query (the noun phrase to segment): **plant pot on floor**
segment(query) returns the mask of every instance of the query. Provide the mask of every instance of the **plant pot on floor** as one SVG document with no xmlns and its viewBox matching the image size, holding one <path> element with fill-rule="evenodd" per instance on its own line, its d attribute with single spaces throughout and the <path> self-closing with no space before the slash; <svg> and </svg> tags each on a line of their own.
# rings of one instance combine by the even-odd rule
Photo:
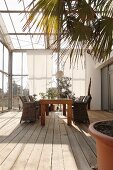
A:
<svg viewBox="0 0 113 170">
<path fill-rule="evenodd" d="M 55 111 L 55 105 L 51 104 L 49 107 L 49 111 Z"/>
<path fill-rule="evenodd" d="M 110 121 L 101 121 L 95 122 L 91 124 L 90 123 L 89 129 L 89 133 L 95 138 L 96 142 L 97 159 L 97 164 L 98 170 L 113 170 L 113 121 L 109 120 Z M 112 136 L 109 136 L 110 135 Z"/>
</svg>

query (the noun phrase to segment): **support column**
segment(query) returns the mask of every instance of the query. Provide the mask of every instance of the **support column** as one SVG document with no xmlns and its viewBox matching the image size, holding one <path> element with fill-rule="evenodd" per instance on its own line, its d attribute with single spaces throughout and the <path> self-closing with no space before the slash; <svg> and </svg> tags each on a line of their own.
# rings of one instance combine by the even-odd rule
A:
<svg viewBox="0 0 113 170">
<path fill-rule="evenodd" d="M 8 87 L 9 91 L 8 100 L 8 109 L 12 109 L 12 53 L 10 50 L 9 54 L 9 58 L 8 69 L 9 78 L 8 79 Z"/>
</svg>

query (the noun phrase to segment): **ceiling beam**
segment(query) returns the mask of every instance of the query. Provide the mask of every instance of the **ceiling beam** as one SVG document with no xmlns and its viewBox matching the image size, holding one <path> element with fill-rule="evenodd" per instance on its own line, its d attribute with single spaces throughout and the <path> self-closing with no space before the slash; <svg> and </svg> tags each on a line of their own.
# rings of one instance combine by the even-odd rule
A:
<svg viewBox="0 0 113 170">
<path fill-rule="evenodd" d="M 9 33 L 4 35 L 47 35 L 47 33 L 33 33 L 27 32 L 29 33 Z M 51 35 L 55 35 L 55 33 L 51 33 Z"/>
<path fill-rule="evenodd" d="M 23 13 L 31 13 L 31 11 L 29 10 L 0 10 L 0 13 L 20 13 L 18 14 Z M 41 13 L 40 11 L 39 13 Z"/>
<path fill-rule="evenodd" d="M 18 10 L 0 10 L 0 13 L 30 13 L 30 11 L 20 10 L 16 11 Z"/>
</svg>

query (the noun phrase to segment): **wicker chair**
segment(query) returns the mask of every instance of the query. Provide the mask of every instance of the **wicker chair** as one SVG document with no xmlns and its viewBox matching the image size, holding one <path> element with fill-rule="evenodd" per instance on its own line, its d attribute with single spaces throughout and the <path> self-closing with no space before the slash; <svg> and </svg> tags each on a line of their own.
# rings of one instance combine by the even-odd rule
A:
<svg viewBox="0 0 113 170">
<path fill-rule="evenodd" d="M 28 96 L 30 101 L 33 102 L 34 102 L 34 99 L 32 95 L 30 95 Z"/>
<path fill-rule="evenodd" d="M 80 100 L 74 101 L 73 106 L 73 120 L 74 122 L 83 123 L 90 123 L 87 111 L 87 106 L 90 96 L 85 96 L 83 97 L 84 96 L 80 97 Z"/>
<path fill-rule="evenodd" d="M 37 110 L 34 104 L 34 102 L 32 102 L 28 101 L 26 97 L 24 96 L 19 96 L 21 101 L 23 105 L 22 114 L 21 118 L 20 123 L 23 121 L 30 122 L 35 122 L 37 118 Z"/>
<path fill-rule="evenodd" d="M 34 100 L 34 97 L 31 95 L 27 96 L 29 97 L 30 102 L 33 102 L 37 111 L 37 117 L 39 120 L 40 113 L 40 109 L 41 111 L 40 105 L 38 100 Z"/>
</svg>

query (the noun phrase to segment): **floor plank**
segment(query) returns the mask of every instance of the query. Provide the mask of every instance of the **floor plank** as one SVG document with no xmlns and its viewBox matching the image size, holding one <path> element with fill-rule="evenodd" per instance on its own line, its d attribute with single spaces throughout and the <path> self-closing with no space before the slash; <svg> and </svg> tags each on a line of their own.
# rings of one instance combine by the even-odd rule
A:
<svg viewBox="0 0 113 170">
<path fill-rule="evenodd" d="M 39 166 L 38 165 L 38 170 L 44 170 L 42 169 L 51 170 L 51 162 L 52 150 L 53 136 L 54 119 L 54 114 L 52 114 L 51 117 L 52 117 L 50 121 L 47 133 L 45 139 L 43 147 L 42 152 L 40 159 Z"/>
<path fill-rule="evenodd" d="M 72 124 L 72 126 L 67 126 L 67 121 L 66 117 L 62 116 L 62 112 L 51 112 L 49 116 L 46 117 L 46 126 L 42 127 L 39 119 L 36 123 L 24 123 L 20 124 L 21 112 L 7 112 L 0 115 L 0 160 L 1 170 L 58 170 L 91 170 L 91 167 L 96 164 L 96 154 L 95 141 L 88 132 L 88 126 L 84 124 Z M 90 122 L 92 122 L 100 120 L 113 119 L 113 114 L 111 113 L 99 111 L 88 111 Z"/>
<path fill-rule="evenodd" d="M 43 148 L 45 142 L 46 136 L 48 131 L 49 123 L 51 123 L 51 117 L 47 117 L 46 120 L 46 125 L 42 128 L 40 133 L 37 139 L 36 144 L 35 144 L 31 154 L 26 165 L 25 170 L 32 170 L 30 169 L 34 170 L 37 170 L 39 165 L 40 159 L 42 154 Z"/>
<path fill-rule="evenodd" d="M 69 170 L 70 168 L 70 164 L 71 166 L 71 170 L 78 170 L 76 162 L 73 156 L 72 146 L 71 146 L 68 134 L 66 130 L 64 121 L 61 119 L 60 120 L 60 126 L 61 138 L 62 148 L 64 163 L 64 168 L 65 170 Z"/>
<path fill-rule="evenodd" d="M 54 129 L 53 140 L 53 144 L 52 159 L 52 170 L 58 170 L 58 169 L 60 170 L 64 170 L 64 162 L 62 149 L 61 136 L 59 123 L 59 119 L 58 115 L 55 115 Z"/>
</svg>

